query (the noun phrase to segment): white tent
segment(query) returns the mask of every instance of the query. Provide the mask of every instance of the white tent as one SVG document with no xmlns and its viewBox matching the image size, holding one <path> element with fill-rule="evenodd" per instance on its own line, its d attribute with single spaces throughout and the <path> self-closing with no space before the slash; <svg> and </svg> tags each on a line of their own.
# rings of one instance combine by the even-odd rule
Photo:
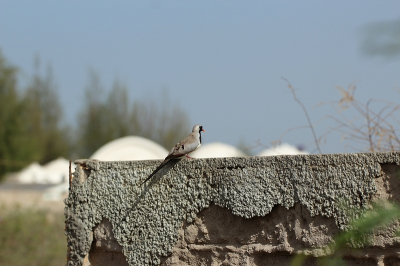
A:
<svg viewBox="0 0 400 266">
<path fill-rule="evenodd" d="M 17 179 L 19 183 L 28 184 L 58 184 L 64 182 L 68 180 L 69 168 L 69 161 L 63 158 L 59 158 L 52 161 L 43 166 L 40 165 L 36 162 L 32 163 L 32 164 L 25 168 L 20 172 L 15 175 L 17 175 Z"/>
<path fill-rule="evenodd" d="M 46 175 L 43 170 L 39 163 L 35 162 L 34 162 L 20 171 L 19 173 L 16 173 L 17 179 L 19 183 L 27 184 L 38 183 L 43 183 L 43 179 L 46 179 L 45 175 Z"/>
<path fill-rule="evenodd" d="M 128 136 L 114 140 L 106 144 L 97 150 L 90 158 L 105 161 L 121 161 L 132 160 L 163 159 L 168 155 L 168 151 L 158 144 L 146 138 L 135 136 Z M 43 199 L 48 200 L 60 200 L 63 193 L 68 191 L 69 184 L 67 182 L 47 189 L 43 195 Z M 67 172 L 70 169 L 66 166 Z"/>
<path fill-rule="evenodd" d="M 189 155 L 190 156 L 194 158 L 208 158 L 227 157 L 242 157 L 246 155 L 241 151 L 235 147 L 230 145 L 218 142 L 213 142 L 215 143 L 211 143 L 203 145 L 197 150 Z"/>
<path fill-rule="evenodd" d="M 69 169 L 69 160 L 61 157 L 57 159 L 52 161 L 51 161 L 43 166 L 43 169 L 47 172 L 52 173 L 56 173 L 59 177 L 59 182 L 66 182 L 68 181 Z"/>
<path fill-rule="evenodd" d="M 106 144 L 97 150 L 90 158 L 105 161 L 112 161 L 135 160 L 144 160 L 159 159 L 163 159 L 167 156 L 168 152 L 167 150 L 155 142 L 151 140 L 142 137 L 136 136 L 127 136 L 112 141 Z"/>
<path fill-rule="evenodd" d="M 308 154 L 308 152 L 302 151 L 301 151 L 295 147 L 286 143 L 284 143 L 279 146 L 266 149 L 262 151 L 258 154 L 255 156 L 266 156 L 285 155 L 291 155 L 304 154 Z"/>
<path fill-rule="evenodd" d="M 19 172 L 14 174 L 18 183 L 27 185 L 28 184 L 53 185 L 43 191 L 43 199 L 48 200 L 60 200 L 62 195 L 68 191 L 69 185 L 69 161 L 64 158 L 58 158 L 42 166 L 35 162 L 25 168 Z"/>
</svg>

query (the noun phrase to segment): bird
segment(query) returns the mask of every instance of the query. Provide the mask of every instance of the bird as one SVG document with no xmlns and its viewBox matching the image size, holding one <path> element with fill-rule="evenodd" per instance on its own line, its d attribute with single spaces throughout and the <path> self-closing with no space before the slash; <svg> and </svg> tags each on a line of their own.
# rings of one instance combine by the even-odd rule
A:
<svg viewBox="0 0 400 266">
<path fill-rule="evenodd" d="M 201 124 L 194 125 L 191 133 L 184 139 L 179 142 L 174 146 L 161 164 L 151 173 L 147 179 L 142 182 L 141 185 L 148 181 L 152 177 L 170 161 L 174 159 L 182 159 L 186 157 L 192 159 L 188 154 L 198 149 L 201 145 L 201 132 L 206 132 Z"/>
</svg>

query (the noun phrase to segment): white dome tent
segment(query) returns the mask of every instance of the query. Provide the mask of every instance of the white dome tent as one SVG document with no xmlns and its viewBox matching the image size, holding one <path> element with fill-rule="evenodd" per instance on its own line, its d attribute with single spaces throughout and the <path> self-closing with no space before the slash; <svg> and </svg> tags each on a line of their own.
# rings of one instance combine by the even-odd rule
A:
<svg viewBox="0 0 400 266">
<path fill-rule="evenodd" d="M 95 159 L 103 161 L 118 161 L 141 160 L 163 159 L 168 155 L 168 151 L 155 142 L 145 138 L 137 136 L 127 136 L 109 142 L 98 149 L 89 159 Z M 68 182 L 49 188 L 45 191 L 43 197 L 46 200 L 59 200 L 64 192 L 68 191 Z M 67 173 L 69 168 L 66 166 Z"/>
<path fill-rule="evenodd" d="M 286 155 L 292 155 L 305 154 L 309 154 L 308 152 L 299 150 L 299 149 L 293 146 L 286 143 L 284 143 L 280 145 L 279 146 L 266 149 L 257 154 L 256 156 L 267 156 Z"/>
<path fill-rule="evenodd" d="M 190 157 L 197 158 L 210 158 L 229 157 L 241 157 L 246 156 L 244 153 L 235 147 L 230 145 L 218 142 L 214 142 L 207 144 L 203 145 L 197 150 L 190 154 L 189 155 Z"/>
<path fill-rule="evenodd" d="M 63 158 L 59 158 L 42 166 L 36 162 L 33 163 L 19 172 L 15 174 L 17 183 L 24 185 L 39 185 L 39 190 L 42 194 L 42 198 L 47 201 L 58 201 L 62 199 L 63 194 L 68 192 L 69 184 L 69 161 Z M 105 161 L 139 160 L 163 159 L 167 156 L 168 152 L 167 150 L 155 142 L 145 138 L 136 136 L 128 136 L 111 141 L 100 148 L 89 158 Z M 75 171 L 73 165 L 71 171 Z"/>
<path fill-rule="evenodd" d="M 163 159 L 168 155 L 168 151 L 160 145 L 153 141 L 142 137 L 136 136 L 127 136 L 112 141 L 106 144 L 97 150 L 90 158 L 105 161 L 117 161 L 138 160 L 142 160 Z"/>
<path fill-rule="evenodd" d="M 19 183 L 24 184 L 57 184 L 68 181 L 69 167 L 69 161 L 64 158 L 59 158 L 52 161 L 43 166 L 42 166 L 35 162 L 23 169 L 21 172 L 17 173 L 17 179 Z"/>
<path fill-rule="evenodd" d="M 35 162 L 22 169 L 20 172 L 16 173 L 17 181 L 22 184 L 45 183 L 44 182 L 44 180 L 48 178 L 44 177 L 45 174 L 42 168 L 38 162 Z"/>
<path fill-rule="evenodd" d="M 67 159 L 59 157 L 58 159 L 51 161 L 43 166 L 36 162 L 33 163 L 21 170 L 21 171 L 14 174 L 16 183 L 24 186 L 28 185 L 33 187 L 30 188 L 42 193 L 43 199 L 48 200 L 60 200 L 63 193 L 67 193 L 69 185 L 68 183 L 69 167 L 69 162 Z"/>
</svg>

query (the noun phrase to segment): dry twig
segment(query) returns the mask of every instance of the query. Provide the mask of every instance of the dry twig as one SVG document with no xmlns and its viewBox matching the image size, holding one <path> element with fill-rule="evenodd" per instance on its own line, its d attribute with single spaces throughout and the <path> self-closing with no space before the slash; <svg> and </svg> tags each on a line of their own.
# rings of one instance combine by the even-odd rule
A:
<svg viewBox="0 0 400 266">
<path fill-rule="evenodd" d="M 306 117 L 308 122 L 308 126 L 311 130 L 313 135 L 314 141 L 318 150 L 321 155 L 322 153 L 319 144 L 318 139 L 315 132 L 314 128 L 311 122 L 311 120 L 305 107 L 302 102 L 298 99 L 294 89 L 290 83 L 287 79 L 283 78 L 288 84 L 288 87 L 291 91 L 293 95 L 295 101 L 301 106 Z"/>
</svg>

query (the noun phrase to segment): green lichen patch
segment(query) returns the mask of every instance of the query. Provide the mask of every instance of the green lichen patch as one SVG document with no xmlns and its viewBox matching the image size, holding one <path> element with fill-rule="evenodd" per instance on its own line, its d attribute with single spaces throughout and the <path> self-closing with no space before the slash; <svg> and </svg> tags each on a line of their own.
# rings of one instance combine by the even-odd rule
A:
<svg viewBox="0 0 400 266">
<path fill-rule="evenodd" d="M 165 167 L 144 186 L 138 186 L 158 165 L 160 161 L 110 162 L 88 161 L 84 163 L 87 170 L 82 172 L 83 163 L 77 166 L 69 195 L 65 202 L 65 211 L 70 261 L 68 265 L 81 265 L 92 244 L 92 229 L 105 217 L 112 223 L 114 236 L 122 247 L 128 263 L 132 265 L 156 265 L 160 263 L 160 257 L 169 255 L 178 239 L 178 232 L 184 221 L 191 222 L 201 210 L 208 207 L 212 203 L 227 208 L 235 215 L 247 218 L 267 215 L 276 204 L 289 208 L 298 202 L 307 208 L 312 216 L 317 215 L 334 218 L 338 227 L 344 230 L 350 218 L 355 217 L 367 207 L 376 189 L 374 180 L 381 172 L 380 163 L 399 163 L 399 153 L 376 154 L 297 155 L 291 156 L 203 159 L 177 161 Z"/>
</svg>

